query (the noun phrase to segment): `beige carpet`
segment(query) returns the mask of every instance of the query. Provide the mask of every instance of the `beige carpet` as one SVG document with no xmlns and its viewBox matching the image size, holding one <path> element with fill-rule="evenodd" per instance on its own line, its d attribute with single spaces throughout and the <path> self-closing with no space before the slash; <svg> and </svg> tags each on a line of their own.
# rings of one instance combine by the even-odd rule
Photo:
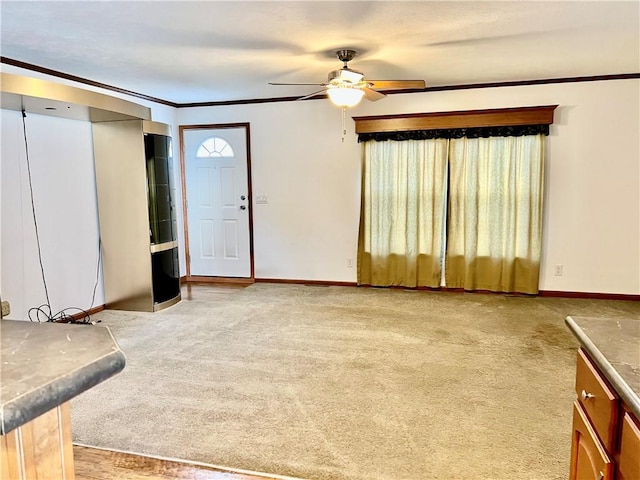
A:
<svg viewBox="0 0 640 480">
<path fill-rule="evenodd" d="M 566 315 L 614 316 L 640 314 L 640 304 L 632 302 L 513 297 L 498 295 L 290 285 L 257 284 L 216 299 L 186 301 L 157 314 L 105 311 L 93 317 L 111 328 L 128 358 L 124 372 L 76 398 L 72 403 L 74 442 L 308 479 L 566 479 L 569 461 L 576 341 L 563 323 Z"/>
</svg>

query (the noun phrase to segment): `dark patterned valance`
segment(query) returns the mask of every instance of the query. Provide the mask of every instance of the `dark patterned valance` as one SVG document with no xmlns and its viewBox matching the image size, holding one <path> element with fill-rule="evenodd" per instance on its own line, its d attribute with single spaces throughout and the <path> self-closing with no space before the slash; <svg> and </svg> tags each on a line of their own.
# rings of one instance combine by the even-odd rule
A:
<svg viewBox="0 0 640 480">
<path fill-rule="evenodd" d="M 471 138 L 504 137 L 515 136 L 525 136 L 542 134 L 548 137 L 549 133 L 549 124 L 543 124 L 539 125 L 526 125 L 504 126 L 479 127 L 467 128 L 443 129 L 414 130 L 406 131 L 358 133 L 358 142 L 365 142 L 370 140 L 379 141 L 395 140 L 395 141 L 418 140 L 422 140 L 438 138 L 460 138 L 464 137 Z"/>
</svg>

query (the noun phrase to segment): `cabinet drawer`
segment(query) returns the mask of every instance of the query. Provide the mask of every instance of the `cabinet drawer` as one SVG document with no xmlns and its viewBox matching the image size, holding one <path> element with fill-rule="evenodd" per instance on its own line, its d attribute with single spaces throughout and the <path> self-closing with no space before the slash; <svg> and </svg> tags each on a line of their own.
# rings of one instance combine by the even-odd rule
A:
<svg viewBox="0 0 640 480">
<path fill-rule="evenodd" d="M 608 452 L 613 452 L 615 448 L 619 402 L 617 397 L 602 378 L 583 350 L 579 348 L 576 373 L 576 391 L 579 402 L 594 428 L 603 445 Z"/>
<path fill-rule="evenodd" d="M 631 480 L 640 479 L 640 429 L 627 412 L 623 417 L 622 426 L 620 447 L 619 466 L 620 477 L 625 480 Z"/>
<path fill-rule="evenodd" d="M 613 464 L 603 447 L 578 401 L 574 402 L 573 417 L 573 433 L 570 472 L 570 480 L 611 480 L 613 477 Z"/>
</svg>

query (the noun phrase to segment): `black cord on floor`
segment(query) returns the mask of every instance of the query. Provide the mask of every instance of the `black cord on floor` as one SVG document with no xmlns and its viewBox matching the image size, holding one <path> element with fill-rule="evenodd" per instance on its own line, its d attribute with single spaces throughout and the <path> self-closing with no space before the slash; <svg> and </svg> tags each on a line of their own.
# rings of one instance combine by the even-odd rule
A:
<svg viewBox="0 0 640 480">
<path fill-rule="evenodd" d="M 77 307 L 68 307 L 52 315 L 49 295 L 43 263 L 35 205 L 29 155 L 29 150 L 27 137 L 26 118 L 26 113 L 24 109 L 22 111 L 22 119 L 25 148 L 28 179 L 32 211 L 40 269 L 46 298 L 46 303 L 37 307 L 33 307 L 28 310 L 28 316 L 31 321 L 43 322 L 66 323 L 95 324 L 91 319 L 88 311 Z M 99 237 L 98 246 L 98 260 L 96 270 L 96 276 L 90 309 L 92 308 L 95 300 L 95 295 L 99 279 L 100 262 L 101 254 L 101 240 Z M 68 312 L 76 312 L 75 315 Z"/>
<path fill-rule="evenodd" d="M 22 119 L 25 147 L 27 171 L 31 203 L 35 232 L 38 256 L 47 304 L 50 305 L 50 302 L 42 258 L 39 235 L 38 226 L 36 215 L 33 191 L 32 180 L 29 156 L 29 152 L 26 125 L 26 113 L 24 109 L 22 111 Z"/>
<path fill-rule="evenodd" d="M 28 312 L 29 320 L 33 322 L 71 323 L 78 324 L 94 324 L 97 323 L 91 320 L 89 312 L 83 309 L 76 307 L 68 307 L 54 314 L 53 315 L 49 304 L 44 304 L 37 307 L 30 308 Z M 76 312 L 75 315 L 68 312 Z"/>
<path fill-rule="evenodd" d="M 96 267 L 96 274 L 91 301 L 89 309 L 93 308 L 95 300 L 95 296 L 97 288 L 99 281 L 99 275 L 101 264 L 101 237 L 99 234 L 98 241 L 98 255 Z"/>
</svg>

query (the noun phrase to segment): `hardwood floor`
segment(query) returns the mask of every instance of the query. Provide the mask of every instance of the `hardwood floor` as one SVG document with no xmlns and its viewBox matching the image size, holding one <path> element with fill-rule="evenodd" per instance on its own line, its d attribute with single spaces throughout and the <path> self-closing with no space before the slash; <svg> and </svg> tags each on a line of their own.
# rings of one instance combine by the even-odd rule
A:
<svg viewBox="0 0 640 480">
<path fill-rule="evenodd" d="M 277 477 L 262 475 L 244 474 L 208 467 L 132 454 L 74 445 L 74 455 L 76 480 L 216 480 L 277 480 Z"/>
<path fill-rule="evenodd" d="M 248 286 L 249 284 L 229 283 L 187 282 L 181 285 L 181 291 L 182 301 L 190 301 L 196 298 L 201 299 L 211 299 L 222 296 L 231 295 L 240 291 Z"/>
</svg>

